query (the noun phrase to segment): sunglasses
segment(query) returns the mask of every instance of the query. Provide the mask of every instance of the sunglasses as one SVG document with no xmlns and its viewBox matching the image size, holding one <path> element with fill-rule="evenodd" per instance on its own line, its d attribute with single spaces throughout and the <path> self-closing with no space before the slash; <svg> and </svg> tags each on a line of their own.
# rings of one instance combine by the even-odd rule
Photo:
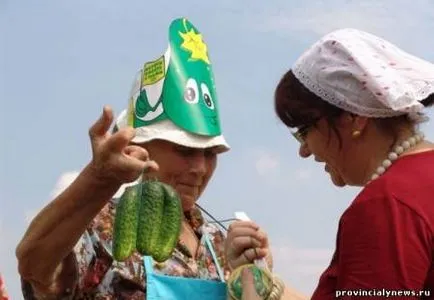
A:
<svg viewBox="0 0 434 300">
<path fill-rule="evenodd" d="M 318 117 L 309 122 L 309 124 L 300 126 L 296 131 L 292 131 L 291 133 L 293 136 L 299 143 L 304 144 L 306 141 L 306 137 L 308 133 L 309 130 L 316 125 L 316 123 L 323 117 Z"/>
</svg>

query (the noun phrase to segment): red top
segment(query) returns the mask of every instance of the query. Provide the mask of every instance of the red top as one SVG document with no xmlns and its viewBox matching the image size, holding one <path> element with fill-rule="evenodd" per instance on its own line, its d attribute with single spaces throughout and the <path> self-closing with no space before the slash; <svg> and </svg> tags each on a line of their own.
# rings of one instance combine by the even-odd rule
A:
<svg viewBox="0 0 434 300">
<path fill-rule="evenodd" d="M 0 274 L 0 300 L 8 300 L 10 299 L 7 293 L 3 277 L 1 273 Z"/>
<path fill-rule="evenodd" d="M 384 299 L 388 292 L 390 297 L 400 291 L 402 298 L 412 299 L 405 290 L 412 291 L 429 290 L 423 296 L 431 295 L 423 299 L 434 299 L 434 150 L 398 158 L 382 176 L 365 187 L 341 217 L 337 234 L 336 249 L 330 264 L 320 278 L 318 286 L 311 299 L 336 299 L 337 294 L 342 299 L 366 298 L 370 294 L 369 299 Z"/>
</svg>

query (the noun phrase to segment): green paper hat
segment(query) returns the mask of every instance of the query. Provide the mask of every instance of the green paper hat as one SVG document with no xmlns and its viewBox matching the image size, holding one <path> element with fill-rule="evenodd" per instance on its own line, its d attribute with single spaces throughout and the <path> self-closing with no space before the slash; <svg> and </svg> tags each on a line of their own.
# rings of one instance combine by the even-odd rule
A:
<svg viewBox="0 0 434 300">
<path fill-rule="evenodd" d="M 156 126 L 165 126 L 163 130 L 182 130 L 183 137 L 174 142 L 198 147 L 221 146 L 226 150 L 230 149 L 222 135 L 219 114 L 219 110 L 214 77 L 206 43 L 203 40 L 202 35 L 194 25 L 185 18 L 180 18 L 173 21 L 169 28 L 169 45 L 165 53 L 160 57 L 153 61 L 146 62 L 136 76 L 130 95 L 128 108 L 122 117 L 127 120 L 121 120 L 120 127 L 128 125 L 136 129 L 137 139 L 143 141 L 150 140 L 150 130 Z"/>
</svg>

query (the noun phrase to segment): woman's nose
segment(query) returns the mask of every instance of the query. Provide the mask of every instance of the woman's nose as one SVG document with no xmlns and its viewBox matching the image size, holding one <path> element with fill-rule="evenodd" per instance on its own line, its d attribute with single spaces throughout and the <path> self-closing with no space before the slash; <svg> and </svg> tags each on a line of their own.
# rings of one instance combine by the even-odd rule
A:
<svg viewBox="0 0 434 300">
<path fill-rule="evenodd" d="M 205 174 L 207 170 L 207 160 L 203 152 L 198 152 L 197 155 L 191 156 L 190 159 L 189 163 L 191 168 L 191 171 L 197 173 L 201 175 Z"/>
<path fill-rule="evenodd" d="M 306 158 L 310 156 L 312 154 L 307 144 L 308 143 L 304 143 L 300 145 L 299 150 L 299 154 L 302 158 Z"/>
</svg>

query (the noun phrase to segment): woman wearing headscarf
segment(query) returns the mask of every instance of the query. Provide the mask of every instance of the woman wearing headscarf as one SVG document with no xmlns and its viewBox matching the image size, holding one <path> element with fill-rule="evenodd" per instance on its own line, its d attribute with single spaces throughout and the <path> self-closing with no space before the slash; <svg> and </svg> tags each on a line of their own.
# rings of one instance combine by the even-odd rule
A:
<svg viewBox="0 0 434 300">
<path fill-rule="evenodd" d="M 311 299 L 322 299 L 397 296 L 403 298 L 434 298 L 434 144 L 426 139 L 420 129 L 420 124 L 428 119 L 423 110 L 434 104 L 434 65 L 408 53 L 380 37 L 356 29 L 342 29 L 327 34 L 305 51 L 278 83 L 275 94 L 275 109 L 280 120 L 288 127 L 295 130 L 294 135 L 300 143 L 299 155 L 304 158 L 310 157 L 323 164 L 333 183 L 338 186 L 348 185 L 361 187 L 361 191 L 344 212 L 339 221 L 335 251 L 330 263 L 321 276 Z M 227 256 L 235 255 L 232 243 L 243 236 L 242 228 L 244 221 L 232 224 L 227 241 Z M 252 286 L 247 273 L 245 280 L 247 289 L 251 290 Z M 244 299 L 258 299 L 255 294 Z"/>
</svg>

